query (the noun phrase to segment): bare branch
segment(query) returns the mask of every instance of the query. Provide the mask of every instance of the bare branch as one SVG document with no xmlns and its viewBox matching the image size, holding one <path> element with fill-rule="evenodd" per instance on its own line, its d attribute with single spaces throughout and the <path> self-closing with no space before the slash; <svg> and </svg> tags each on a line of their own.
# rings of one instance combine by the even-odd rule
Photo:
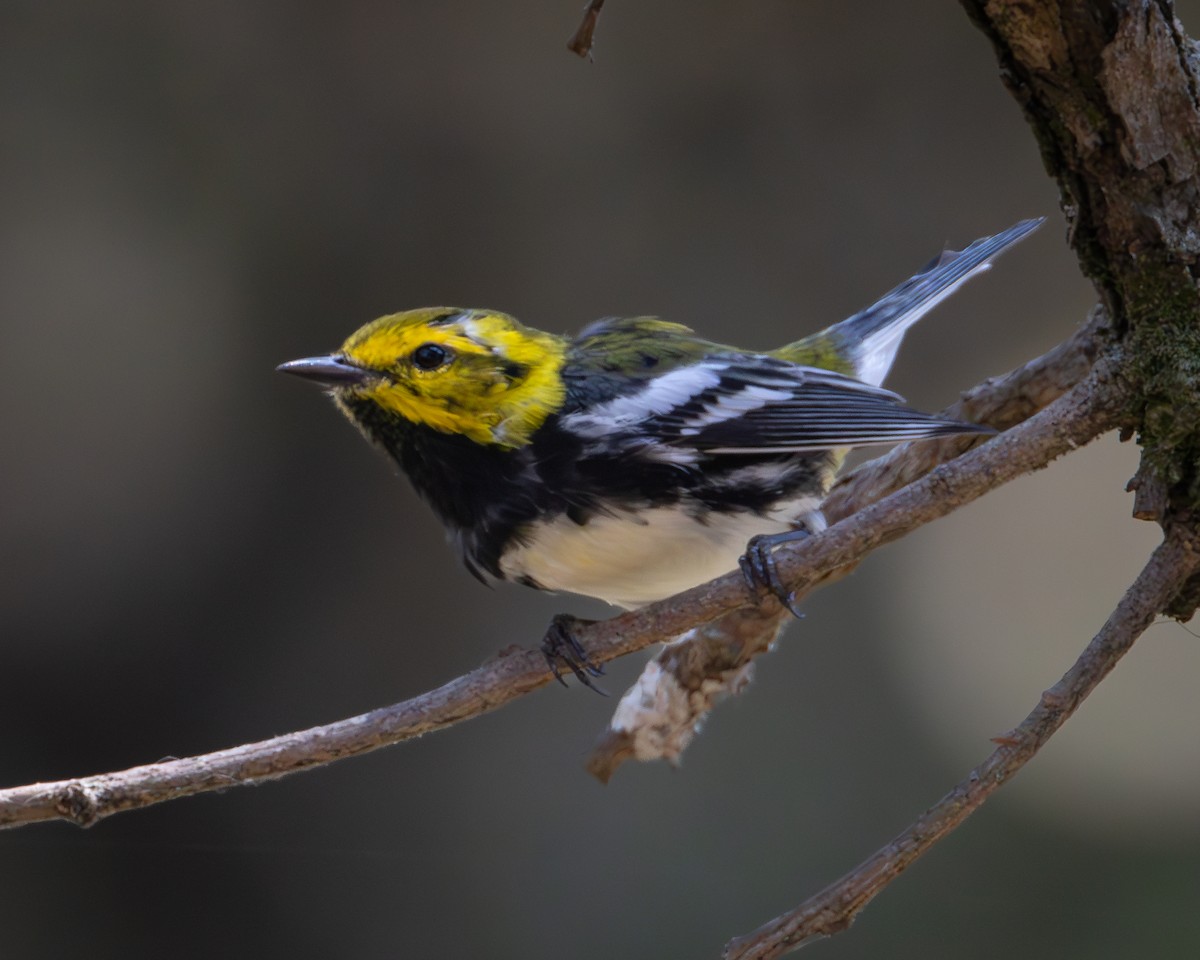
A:
<svg viewBox="0 0 1200 960">
<path fill-rule="evenodd" d="M 832 935 L 847 928 L 872 899 L 908 867 L 979 808 L 994 791 L 1013 777 L 1062 725 L 1111 670 L 1158 614 L 1168 609 L 1190 577 L 1200 572 L 1200 538 L 1193 518 L 1169 526 L 1164 542 L 1158 547 L 1110 617 L 1067 673 L 1052 687 L 1044 692 L 1037 706 L 1015 729 L 994 739 L 1000 746 L 946 795 L 905 830 L 850 873 L 790 911 L 744 937 L 735 938 L 725 947 L 724 960 L 768 960 L 798 946 L 811 937 Z"/>
<path fill-rule="evenodd" d="M 0 790 L 0 827 L 62 818 L 86 826 L 112 814 L 188 795 L 271 779 L 418 736 L 484 714 L 550 681 L 540 652 L 509 650 L 473 672 L 411 700 L 328 725 L 195 757 L 168 761 L 90 777 Z M 1118 424 L 1126 390 L 1106 359 L 1100 359 L 1086 381 L 1026 422 L 935 471 L 916 483 L 829 528 L 824 534 L 779 553 L 779 570 L 789 583 L 811 585 L 835 569 L 855 563 L 875 548 L 974 499 L 1000 484 L 1044 465 Z M 603 662 L 682 634 L 748 603 L 740 574 L 731 574 L 642 609 L 583 628 L 578 635 L 596 662 Z"/>
<path fill-rule="evenodd" d="M 333 723 L 195 757 L 175 759 L 73 780 L 34 784 L 0 791 L 0 827 L 9 827 L 62 818 L 85 827 L 113 814 L 200 793 L 269 780 L 406 740 L 484 714 L 551 681 L 541 652 L 514 649 L 466 675 L 410 700 Z"/>
<path fill-rule="evenodd" d="M 576 32 L 569 41 L 567 45 L 568 49 L 582 58 L 591 59 L 591 51 L 594 39 L 594 33 L 598 23 L 599 16 L 605 0 L 589 0 L 584 12 L 582 20 Z"/>
</svg>

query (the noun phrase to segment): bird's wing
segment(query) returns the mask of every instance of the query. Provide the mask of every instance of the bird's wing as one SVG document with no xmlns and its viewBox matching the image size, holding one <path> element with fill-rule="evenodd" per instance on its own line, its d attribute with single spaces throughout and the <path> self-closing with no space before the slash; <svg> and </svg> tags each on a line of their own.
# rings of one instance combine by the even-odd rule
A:
<svg viewBox="0 0 1200 960">
<path fill-rule="evenodd" d="M 656 396 L 644 396 L 642 431 L 660 443 L 692 448 L 707 454 L 743 454 L 811 451 L 884 444 L 951 434 L 993 432 L 988 428 L 938 417 L 905 407 L 899 395 L 840 374 L 756 355 L 745 355 L 735 358 L 712 357 L 695 366 L 676 371 L 659 380 Z M 675 377 L 678 384 L 660 382 Z"/>
</svg>

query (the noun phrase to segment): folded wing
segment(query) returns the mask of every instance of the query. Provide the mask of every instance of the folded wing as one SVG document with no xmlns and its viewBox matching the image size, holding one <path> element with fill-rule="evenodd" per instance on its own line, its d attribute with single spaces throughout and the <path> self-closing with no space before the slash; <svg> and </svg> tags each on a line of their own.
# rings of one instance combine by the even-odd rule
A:
<svg viewBox="0 0 1200 960">
<path fill-rule="evenodd" d="M 708 454 L 742 454 L 815 451 L 841 447 L 858 447 L 964 433 L 993 433 L 990 428 L 927 414 L 905 406 L 897 394 L 830 371 L 796 365 L 766 357 L 748 356 L 734 360 L 707 360 L 710 384 L 684 401 L 651 417 L 643 427 L 661 443 L 690 447 Z"/>
</svg>

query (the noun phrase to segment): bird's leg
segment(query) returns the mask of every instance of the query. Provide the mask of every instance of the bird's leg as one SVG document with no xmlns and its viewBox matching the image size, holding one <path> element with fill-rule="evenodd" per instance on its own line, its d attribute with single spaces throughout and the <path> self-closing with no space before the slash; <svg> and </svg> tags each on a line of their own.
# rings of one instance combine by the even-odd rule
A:
<svg viewBox="0 0 1200 960">
<path fill-rule="evenodd" d="M 803 526 L 797 526 L 796 529 L 776 534 L 766 534 L 753 537 L 749 542 L 745 553 L 739 559 L 739 566 L 749 589 L 757 594 L 764 589 L 769 590 L 789 612 L 798 619 L 803 619 L 803 615 L 796 606 L 794 592 L 787 589 L 779 576 L 774 554 L 776 548 L 786 543 L 799 541 L 811 537 L 811 531 Z"/>
<path fill-rule="evenodd" d="M 566 687 L 566 683 L 560 669 L 560 663 L 565 664 L 574 674 L 580 682 L 601 695 L 607 696 L 607 692 L 593 683 L 591 678 L 604 675 L 603 668 L 592 661 L 574 634 L 575 628 L 596 622 L 573 617 L 567 614 L 559 614 L 554 617 L 543 640 L 541 647 L 549 668 L 557 680 Z"/>
</svg>

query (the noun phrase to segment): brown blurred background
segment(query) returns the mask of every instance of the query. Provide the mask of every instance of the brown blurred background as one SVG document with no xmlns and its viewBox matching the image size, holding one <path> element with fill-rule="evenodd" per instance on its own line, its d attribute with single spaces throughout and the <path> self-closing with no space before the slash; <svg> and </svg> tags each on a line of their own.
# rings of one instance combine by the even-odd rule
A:
<svg viewBox="0 0 1200 960">
<path fill-rule="evenodd" d="M 1080 322 L 1093 298 L 1065 245 L 1056 194 L 985 42 L 954 4 L 795 2 L 610 4 L 591 65 L 565 52 L 580 0 L 445 3 L 7 2 L 0 9 L 0 764 L 3 785 L 81 775 L 230 745 L 356 713 L 441 684 L 511 643 L 534 644 L 552 613 L 604 614 L 595 603 L 478 586 L 456 563 L 431 515 L 317 392 L 271 372 L 277 362 L 330 349 L 366 319 L 432 302 L 495 307 L 561 332 L 608 314 L 655 312 L 751 347 L 771 347 L 858 309 L 934 255 L 1027 216 L 1049 215 L 1048 225 L 923 323 L 902 353 L 890 385 L 927 409 L 1051 346 Z M 614 704 L 578 689 L 549 689 L 467 726 L 276 784 L 172 803 L 80 830 L 58 823 L 0 835 L 0 952 L 5 958 L 275 956 L 299 957 L 700 958 L 842 874 L 934 801 L 1022 717 L 1099 626 L 1155 541 L 1153 528 L 1127 519 L 1136 450 L 1112 438 L 874 556 L 855 576 L 812 598 L 748 694 L 715 715 L 679 770 L 629 767 L 602 788 L 581 767 Z M 1193 956 L 1200 939 L 1200 644 L 1176 625 L 1157 626 L 1032 767 L 869 909 L 852 931 L 811 951 L 836 958 Z M 621 691 L 642 661 L 614 664 L 607 686 Z M 1179 10 L 1198 29 L 1197 3 Z"/>
</svg>

